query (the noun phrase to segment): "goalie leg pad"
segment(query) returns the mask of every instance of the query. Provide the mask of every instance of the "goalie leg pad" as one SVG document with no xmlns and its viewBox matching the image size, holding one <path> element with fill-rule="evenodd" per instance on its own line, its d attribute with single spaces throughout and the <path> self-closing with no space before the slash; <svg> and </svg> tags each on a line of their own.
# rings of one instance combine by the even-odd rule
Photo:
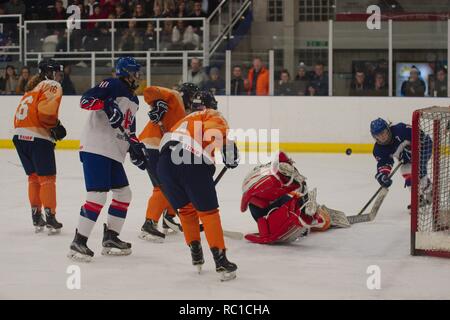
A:
<svg viewBox="0 0 450 320">
<path fill-rule="evenodd" d="M 295 241 L 300 235 L 304 233 L 304 228 L 308 226 L 301 224 L 296 212 L 297 210 L 297 203 L 298 199 L 292 198 L 289 202 L 278 208 L 272 209 L 267 216 L 258 219 L 259 234 L 250 234 L 245 236 L 246 239 L 251 242 L 261 244 L 266 244 L 283 243 Z"/>
</svg>

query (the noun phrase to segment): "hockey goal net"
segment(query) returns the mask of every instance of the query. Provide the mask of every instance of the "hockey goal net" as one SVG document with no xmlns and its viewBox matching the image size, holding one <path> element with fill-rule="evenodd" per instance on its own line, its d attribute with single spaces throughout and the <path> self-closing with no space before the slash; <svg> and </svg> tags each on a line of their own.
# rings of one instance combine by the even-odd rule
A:
<svg viewBox="0 0 450 320">
<path fill-rule="evenodd" d="M 411 255 L 427 255 L 443 257 L 450 257 L 450 107 L 432 107 L 415 111 L 413 117 L 412 160 L 411 225 Z"/>
</svg>

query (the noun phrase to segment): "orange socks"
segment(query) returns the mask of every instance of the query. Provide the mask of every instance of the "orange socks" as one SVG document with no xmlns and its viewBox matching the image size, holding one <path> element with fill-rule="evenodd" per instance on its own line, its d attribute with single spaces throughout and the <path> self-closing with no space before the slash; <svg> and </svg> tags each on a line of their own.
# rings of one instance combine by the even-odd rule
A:
<svg viewBox="0 0 450 320">
<path fill-rule="evenodd" d="M 51 209 L 52 214 L 56 214 L 56 176 L 45 176 L 43 177 L 38 177 L 39 182 L 40 186 L 40 199 L 44 208 L 48 208 Z"/>
<path fill-rule="evenodd" d="M 185 238 L 187 244 L 190 245 L 194 241 L 201 241 L 200 235 L 199 218 L 197 212 L 191 204 L 179 209 L 179 217 L 182 225 Z"/>
<path fill-rule="evenodd" d="M 212 248 L 225 249 L 225 245 L 222 226 L 221 225 L 221 221 L 218 208 L 208 212 L 198 212 L 198 216 L 199 215 L 204 227 L 205 233 L 208 243 L 211 249 Z"/>
<path fill-rule="evenodd" d="M 152 219 L 154 222 L 158 222 L 164 210 L 167 209 L 170 216 L 175 216 L 176 214 L 163 194 L 159 187 L 155 187 L 152 195 L 149 199 L 146 214 L 146 220 Z"/>
<path fill-rule="evenodd" d="M 29 201 L 32 208 L 38 208 L 39 212 L 41 210 L 42 204 L 40 198 L 40 185 L 38 176 L 34 173 L 29 176 L 28 177 L 28 191 Z"/>
</svg>

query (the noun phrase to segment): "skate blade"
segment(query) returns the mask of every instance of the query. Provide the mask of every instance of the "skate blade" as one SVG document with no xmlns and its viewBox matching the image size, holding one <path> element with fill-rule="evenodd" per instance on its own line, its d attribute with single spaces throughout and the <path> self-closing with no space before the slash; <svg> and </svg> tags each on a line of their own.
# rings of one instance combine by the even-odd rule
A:
<svg viewBox="0 0 450 320">
<path fill-rule="evenodd" d="M 102 253 L 100 254 L 107 256 L 127 256 L 131 254 L 133 250 L 129 249 L 125 249 L 109 248 L 103 248 Z"/>
<path fill-rule="evenodd" d="M 201 274 L 202 272 L 203 264 L 198 264 L 194 265 L 194 266 L 198 274 Z"/>
<path fill-rule="evenodd" d="M 167 229 L 165 228 L 164 227 L 163 232 L 166 236 L 175 235 L 178 233 L 178 232 L 172 229 L 168 228 Z"/>
<path fill-rule="evenodd" d="M 231 272 L 221 272 L 220 275 L 220 280 L 221 282 L 225 282 L 230 281 L 236 279 L 237 276 L 235 271 Z"/>
<path fill-rule="evenodd" d="M 139 239 L 154 243 L 160 243 L 158 244 L 164 243 L 164 241 L 165 239 L 151 235 L 151 234 L 144 232 L 142 232 L 139 236 L 138 235 Z"/>
<path fill-rule="evenodd" d="M 49 228 L 48 231 L 48 235 L 50 236 L 59 235 L 61 233 L 61 229 L 59 229 Z"/>
<path fill-rule="evenodd" d="M 70 250 L 69 254 L 66 256 L 70 259 L 77 262 L 88 263 L 89 263 L 92 261 L 92 257 L 87 255 L 84 255 L 80 253 L 73 250 Z"/>
<path fill-rule="evenodd" d="M 40 233 L 44 232 L 45 228 L 45 226 L 40 227 L 36 226 L 35 227 L 35 233 Z"/>
</svg>

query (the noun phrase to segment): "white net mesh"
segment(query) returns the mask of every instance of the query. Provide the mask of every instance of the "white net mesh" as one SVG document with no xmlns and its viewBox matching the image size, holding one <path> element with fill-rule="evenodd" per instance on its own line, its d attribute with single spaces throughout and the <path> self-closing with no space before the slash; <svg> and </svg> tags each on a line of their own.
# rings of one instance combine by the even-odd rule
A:
<svg viewBox="0 0 450 320">
<path fill-rule="evenodd" d="M 422 253 L 441 252 L 450 252 L 450 126 L 450 108 L 433 107 L 416 112 L 413 127 L 413 191 L 412 195 L 413 201 L 412 215 L 413 221 L 413 249 L 423 251 Z"/>
</svg>

